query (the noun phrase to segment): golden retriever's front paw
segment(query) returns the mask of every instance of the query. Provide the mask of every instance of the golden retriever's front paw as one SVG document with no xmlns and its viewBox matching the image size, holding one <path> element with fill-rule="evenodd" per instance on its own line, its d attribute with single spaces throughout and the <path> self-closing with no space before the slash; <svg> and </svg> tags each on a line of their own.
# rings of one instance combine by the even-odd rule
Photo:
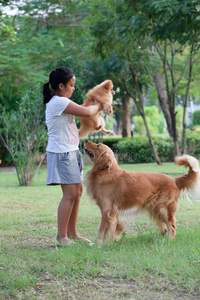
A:
<svg viewBox="0 0 200 300">
<path fill-rule="evenodd" d="M 97 242 L 97 243 L 100 248 L 103 244 L 103 240 L 99 238 L 98 237 Z"/>
</svg>

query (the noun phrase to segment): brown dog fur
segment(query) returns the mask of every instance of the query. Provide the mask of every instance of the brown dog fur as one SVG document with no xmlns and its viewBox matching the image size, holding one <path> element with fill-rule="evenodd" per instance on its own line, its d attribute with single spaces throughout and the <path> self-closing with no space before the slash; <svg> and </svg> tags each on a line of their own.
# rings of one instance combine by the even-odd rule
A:
<svg viewBox="0 0 200 300">
<path fill-rule="evenodd" d="M 83 104 L 84 106 L 88 106 L 92 104 L 94 100 L 98 101 L 102 104 L 100 110 L 94 116 L 90 117 L 82 117 L 80 118 L 81 124 L 81 126 L 79 130 L 79 136 L 80 138 L 84 138 L 89 132 L 93 132 L 100 131 L 107 134 L 111 133 L 113 131 L 106 130 L 105 127 L 105 123 L 104 118 L 100 115 L 102 115 L 102 110 L 106 110 L 107 114 L 110 115 L 112 114 L 112 103 L 114 91 L 113 90 L 113 84 L 111 80 L 105 80 L 105 81 L 98 85 L 93 88 L 87 93 L 86 98 Z"/>
<path fill-rule="evenodd" d="M 110 148 L 103 144 L 97 144 L 87 141 L 85 144 L 85 151 L 93 163 L 92 169 L 87 172 L 85 181 L 88 195 L 96 202 L 101 211 L 101 222 L 98 235 L 98 241 L 101 245 L 106 237 L 109 240 L 119 239 L 125 228 L 125 224 L 123 219 L 142 211 L 147 211 L 156 222 L 161 234 L 164 235 L 168 232 L 169 238 L 174 239 L 176 232 L 176 226 L 175 215 L 177 208 L 179 196 L 181 191 L 187 189 L 190 195 L 200 196 L 199 184 L 200 178 L 198 161 L 193 157 L 186 155 L 175 158 L 176 164 L 189 167 L 189 172 L 182 176 L 175 178 L 159 173 L 153 173 L 128 171 L 120 169 L 115 158 L 114 154 Z"/>
</svg>

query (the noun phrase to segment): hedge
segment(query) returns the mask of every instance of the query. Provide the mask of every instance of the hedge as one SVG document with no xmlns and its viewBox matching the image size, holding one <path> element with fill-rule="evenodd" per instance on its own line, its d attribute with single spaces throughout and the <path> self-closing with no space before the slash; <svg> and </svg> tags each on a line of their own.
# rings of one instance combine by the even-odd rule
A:
<svg viewBox="0 0 200 300">
<path fill-rule="evenodd" d="M 130 163 L 147 163 L 155 161 L 152 151 L 149 145 L 148 139 L 147 137 L 143 137 L 121 138 L 96 136 L 89 139 L 96 143 L 102 142 L 108 146 L 114 151 L 117 158 L 119 162 Z M 158 154 L 162 162 L 169 162 L 174 161 L 174 149 L 173 142 L 172 138 L 168 137 L 152 137 Z M 200 160 L 200 133 L 187 133 L 186 142 L 186 153 L 193 156 Z M 0 158 L 3 164 L 7 163 L 8 165 L 11 161 L 9 155 L 0 144 Z M 80 149 L 83 151 L 85 139 L 80 141 Z M 180 150 L 181 148 L 181 141 L 179 141 Z"/>
<path fill-rule="evenodd" d="M 118 160 L 118 161 L 126 163 L 149 163 L 155 161 L 152 151 L 149 145 L 148 137 L 117 138 L 109 137 L 100 138 L 96 137 L 90 140 L 96 143 L 102 142 L 111 148 L 114 152 Z M 172 138 L 168 137 L 152 137 L 156 150 L 162 162 L 170 162 L 174 161 L 174 146 Z M 200 159 L 200 134 L 195 133 L 191 134 L 187 133 L 186 144 L 186 153 L 190 155 L 194 156 L 198 159 Z M 82 150 L 85 140 L 82 140 L 80 146 Z M 179 142 L 180 150 L 181 148 L 181 139 Z"/>
</svg>

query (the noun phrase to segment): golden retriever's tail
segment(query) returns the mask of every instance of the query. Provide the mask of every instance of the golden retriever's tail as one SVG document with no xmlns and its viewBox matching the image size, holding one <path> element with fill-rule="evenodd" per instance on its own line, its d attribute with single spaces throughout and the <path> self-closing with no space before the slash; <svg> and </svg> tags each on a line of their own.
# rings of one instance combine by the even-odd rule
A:
<svg viewBox="0 0 200 300">
<path fill-rule="evenodd" d="M 187 155 L 182 155 L 184 156 L 176 157 L 174 162 L 178 165 L 188 167 L 189 169 L 188 173 L 177 178 L 176 179 L 176 183 L 180 190 L 182 191 L 186 191 L 190 198 L 200 201 L 200 172 L 199 163 L 197 159 L 191 156 Z"/>
</svg>

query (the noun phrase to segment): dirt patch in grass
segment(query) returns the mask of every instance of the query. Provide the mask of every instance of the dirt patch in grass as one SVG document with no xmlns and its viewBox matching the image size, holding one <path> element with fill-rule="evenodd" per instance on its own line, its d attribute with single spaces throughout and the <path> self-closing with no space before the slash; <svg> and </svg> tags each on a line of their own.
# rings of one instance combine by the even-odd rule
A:
<svg viewBox="0 0 200 300">
<path fill-rule="evenodd" d="M 167 284 L 164 282 L 159 284 L 154 282 L 150 282 L 147 277 L 140 285 L 132 279 L 108 276 L 88 277 L 76 280 L 77 279 L 54 280 L 50 279 L 48 274 L 44 274 L 43 281 L 36 284 L 36 286 L 19 293 L 14 297 L 8 297 L 5 299 L 78 299 L 82 300 L 87 299 L 105 300 L 112 299 L 123 299 L 162 300 L 174 299 L 189 300 L 187 299 L 194 300 L 200 299 L 200 295 L 197 293 L 190 293 L 187 291 L 182 291 L 180 286 L 180 290 L 169 283 Z"/>
</svg>

